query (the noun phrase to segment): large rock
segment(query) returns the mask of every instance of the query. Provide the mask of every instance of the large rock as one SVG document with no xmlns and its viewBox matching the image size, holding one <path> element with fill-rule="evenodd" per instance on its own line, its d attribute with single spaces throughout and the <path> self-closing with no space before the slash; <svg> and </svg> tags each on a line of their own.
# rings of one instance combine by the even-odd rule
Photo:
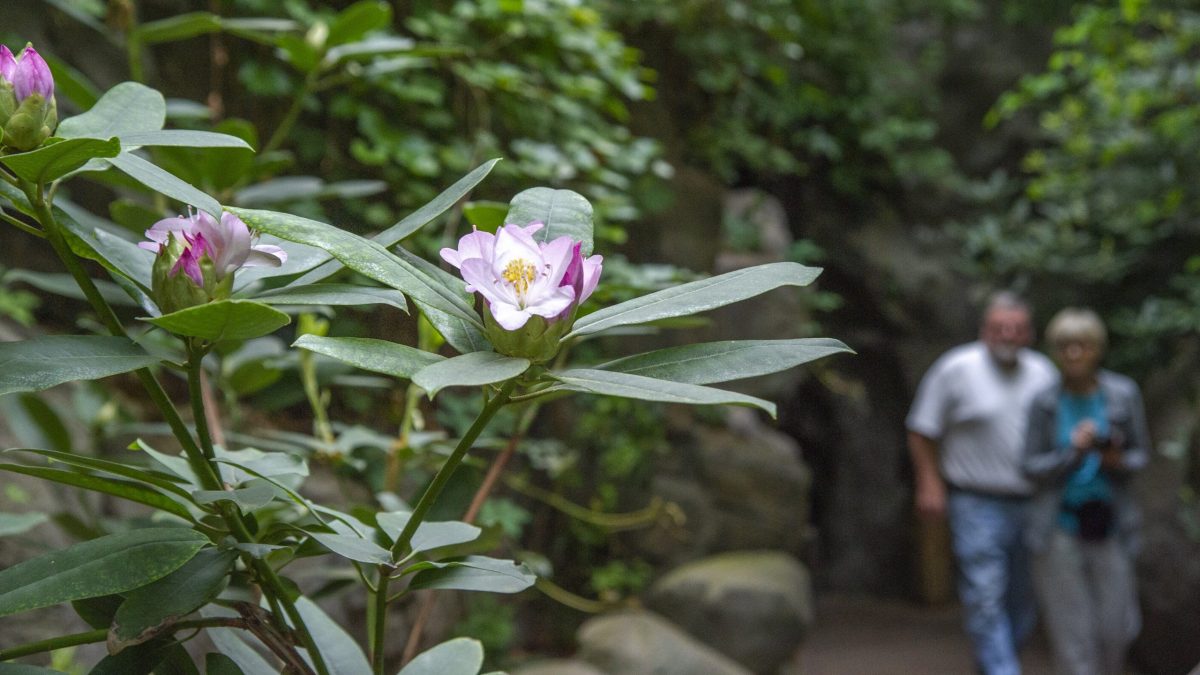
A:
<svg viewBox="0 0 1200 675">
<path fill-rule="evenodd" d="M 814 618 L 811 583 L 807 569 L 790 555 L 774 551 L 745 551 L 718 555 L 683 566 L 673 571 L 654 584 L 647 597 L 648 607 L 668 618 L 700 640 L 759 674 L 774 673 L 793 656 Z"/>
<path fill-rule="evenodd" d="M 630 610 L 604 615 L 587 621 L 580 629 L 578 636 L 580 646 L 579 657 L 611 675 L 750 675 L 749 671 L 715 650 L 699 642 L 679 628 L 655 614 L 642 610 Z"/>
<path fill-rule="evenodd" d="M 520 666 L 509 671 L 511 675 L 607 675 L 606 673 L 585 662 L 571 659 L 551 659 Z"/>
</svg>

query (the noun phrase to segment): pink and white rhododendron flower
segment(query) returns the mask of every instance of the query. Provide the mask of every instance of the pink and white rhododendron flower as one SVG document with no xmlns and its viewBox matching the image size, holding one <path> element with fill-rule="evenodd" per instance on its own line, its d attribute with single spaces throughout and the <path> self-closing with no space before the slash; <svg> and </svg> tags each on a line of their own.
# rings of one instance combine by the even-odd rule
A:
<svg viewBox="0 0 1200 675">
<path fill-rule="evenodd" d="M 169 246 L 170 237 L 177 237 L 183 244 L 183 251 L 171 269 L 172 276 L 184 271 L 197 285 L 205 285 L 200 263 L 206 255 L 212 262 L 214 272 L 221 278 L 243 267 L 265 266 L 280 267 L 287 259 L 287 253 L 278 246 L 253 244 L 256 238 L 241 219 L 229 212 L 223 213 L 219 223 L 208 213 L 202 211 L 188 216 L 180 216 L 157 221 L 145 234 L 150 241 L 140 242 L 138 247 L 160 253 Z"/>
<path fill-rule="evenodd" d="M 543 227 L 543 223 L 533 223 L 524 227 L 513 224 L 503 225 L 495 235 L 481 231 L 475 231 L 461 238 L 457 249 L 445 248 L 441 250 L 442 259 L 460 270 L 468 291 L 480 293 L 486 301 L 492 318 L 504 329 L 510 331 L 521 329 L 535 316 L 551 322 L 565 318 L 596 289 L 602 266 L 602 256 L 596 255 L 583 259 L 580 244 L 566 235 L 547 242 L 536 242 L 532 235 Z"/>
<path fill-rule="evenodd" d="M 219 221 L 207 213 L 199 213 L 160 220 L 144 233 L 149 240 L 139 243 L 139 247 L 157 253 L 152 274 L 153 291 L 156 301 L 164 312 L 171 312 L 204 303 L 229 297 L 232 287 L 233 274 L 238 268 L 260 266 L 278 267 L 288 260 L 286 252 L 278 246 L 254 244 L 256 238 L 242 220 L 232 213 L 223 213 Z"/>
</svg>

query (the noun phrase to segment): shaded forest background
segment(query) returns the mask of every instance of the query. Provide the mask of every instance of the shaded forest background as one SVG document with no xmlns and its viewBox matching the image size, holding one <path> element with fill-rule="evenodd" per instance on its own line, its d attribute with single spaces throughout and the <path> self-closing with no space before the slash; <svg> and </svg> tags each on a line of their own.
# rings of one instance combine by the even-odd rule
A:
<svg viewBox="0 0 1200 675">
<path fill-rule="evenodd" d="M 530 184 L 575 188 L 597 205 L 599 248 L 615 252 L 610 297 L 752 261 L 788 259 L 823 266 L 818 290 L 717 318 L 713 337 L 754 334 L 834 336 L 858 351 L 795 375 L 746 386 L 781 401 L 779 428 L 796 439 L 813 476 L 807 502 L 815 535 L 793 546 L 812 566 L 819 589 L 919 596 L 903 419 L 920 373 L 947 347 L 974 338 L 977 303 L 991 290 L 1012 287 L 1033 299 L 1039 324 L 1067 303 L 1096 307 L 1114 330 L 1109 364 L 1143 383 L 1160 456 L 1143 482 L 1148 515 L 1147 550 L 1139 563 L 1148 625 L 1136 657 L 1151 672 L 1183 672 L 1200 659 L 1200 527 L 1196 373 L 1200 364 L 1200 15 L 1188 3 L 1142 0 L 1108 3 L 1020 0 L 739 0 L 395 2 L 388 32 L 413 47 L 397 58 L 323 66 L 310 62 L 302 41 L 276 49 L 231 34 L 151 35 L 130 47 L 137 26 L 202 10 L 225 16 L 277 16 L 312 24 L 351 3 L 296 0 L 56 0 L 47 3 L 6 0 L 2 38 L 51 45 L 52 64 L 106 87 L 130 77 L 130 67 L 175 99 L 172 121 L 240 134 L 291 175 L 321 176 L 318 183 L 278 182 L 255 193 L 225 181 L 221 166 L 174 168 L 224 201 L 266 205 L 367 231 L 385 228 L 486 158 L 507 158 L 473 197 L 481 209 Z M 595 509 L 638 506 L 672 442 L 650 413 L 596 402 L 543 431 L 576 446 L 602 436 L 611 441 L 556 486 L 589 494 Z M 571 536 L 627 562 L 614 566 L 578 560 L 596 592 L 636 590 L 650 572 L 635 547 L 575 526 Z M 71 324 L 79 307 L 67 302 L 37 304 L 19 278 L 0 270 L 0 313 L 26 323 Z M 270 418 L 298 414 L 277 386 L 232 393 Z M 49 269 L 18 236 L 1 233 L 2 265 Z M 554 550 L 554 522 L 513 511 L 511 522 L 535 521 L 531 536 Z M 416 244 L 430 254 L 465 225 L 455 219 Z M 117 222 L 139 223 L 136 203 L 113 210 Z M 109 196 L 98 188 L 72 196 L 83 203 Z M 378 317 L 351 319 L 378 328 Z"/>
</svg>

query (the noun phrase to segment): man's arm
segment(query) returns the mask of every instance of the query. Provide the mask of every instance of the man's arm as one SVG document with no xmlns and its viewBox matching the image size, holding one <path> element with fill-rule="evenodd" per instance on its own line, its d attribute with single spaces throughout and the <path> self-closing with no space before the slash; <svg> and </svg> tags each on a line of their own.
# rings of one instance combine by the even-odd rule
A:
<svg viewBox="0 0 1200 675">
<path fill-rule="evenodd" d="M 942 519 L 946 512 L 946 486 L 941 476 L 938 463 L 938 442 L 914 431 L 908 431 L 908 442 L 910 456 L 914 467 L 916 504 L 917 514 L 926 519 Z"/>
</svg>

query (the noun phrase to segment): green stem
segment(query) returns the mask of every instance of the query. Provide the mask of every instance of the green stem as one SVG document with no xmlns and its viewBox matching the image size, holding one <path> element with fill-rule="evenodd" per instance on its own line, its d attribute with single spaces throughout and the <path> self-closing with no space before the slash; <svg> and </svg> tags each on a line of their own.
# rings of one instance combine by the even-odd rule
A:
<svg viewBox="0 0 1200 675">
<path fill-rule="evenodd" d="M 73 278 L 111 335 L 129 338 L 123 326 L 113 309 L 103 297 L 72 251 L 53 214 L 49 204 L 44 200 L 41 188 L 30 183 L 23 183 L 22 188 L 34 208 L 37 219 L 41 225 L 48 242 Z M 220 482 L 213 468 L 205 459 L 190 432 L 159 382 L 147 367 L 134 371 L 153 402 L 159 410 L 179 441 L 192 469 L 206 489 L 220 489 Z"/>
<path fill-rule="evenodd" d="M 40 230 L 25 223 L 2 211 L 0 211 L 0 218 L 11 225 L 27 233 L 39 238 L 45 238 L 45 235 Z"/>
<path fill-rule="evenodd" d="M 285 115 L 273 132 L 269 140 L 260 152 L 260 156 L 264 155 L 278 149 L 290 133 L 302 111 L 305 99 L 315 91 L 318 82 L 319 72 L 319 67 L 315 67 L 309 71 Z"/>
<path fill-rule="evenodd" d="M 0 662 L 68 647 L 106 641 L 108 633 L 107 628 L 58 637 L 0 650 Z M 213 627 L 226 627 L 245 628 L 245 621 L 239 618 L 229 617 L 209 617 L 182 621 L 171 626 L 169 631 L 174 632 L 183 630 Z"/>
<path fill-rule="evenodd" d="M 475 441 L 498 411 L 508 403 L 511 394 L 517 383 L 515 379 L 505 383 L 497 394 L 490 399 L 439 470 L 417 503 L 405 526 L 392 546 L 393 560 L 398 559 L 405 553 L 415 532 Z M 382 564 L 379 568 L 379 581 L 375 592 L 372 630 L 371 634 L 372 660 L 375 675 L 385 675 L 384 652 L 387 613 L 388 591 L 391 568 Z"/>
<path fill-rule="evenodd" d="M 273 568 L 265 561 L 248 556 L 244 558 L 255 572 L 273 608 L 281 605 L 292 623 L 294 632 L 308 652 L 319 675 L 329 675 L 329 671 L 311 633 Z M 202 366 L 203 352 L 189 341 L 187 370 L 189 390 L 193 411 L 194 423 L 203 455 L 211 462 L 216 458 L 201 389 L 200 375 Z M 249 543 L 255 541 L 234 505 L 225 503 L 221 509 L 224 518 L 238 542 Z"/>
</svg>

